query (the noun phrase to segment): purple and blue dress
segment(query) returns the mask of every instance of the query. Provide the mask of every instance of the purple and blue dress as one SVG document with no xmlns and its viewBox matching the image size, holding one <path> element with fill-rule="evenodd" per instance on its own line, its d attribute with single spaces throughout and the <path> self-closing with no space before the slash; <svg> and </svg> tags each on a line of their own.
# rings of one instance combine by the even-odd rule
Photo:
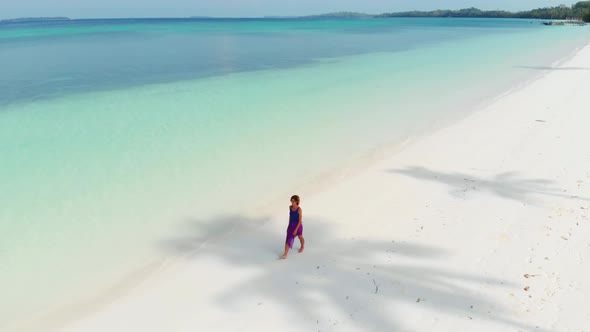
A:
<svg viewBox="0 0 590 332">
<path fill-rule="evenodd" d="M 300 218 L 299 209 L 298 207 L 297 210 L 293 211 L 291 207 L 289 207 L 290 214 L 289 221 L 289 225 L 287 229 L 286 244 L 291 248 L 293 247 L 294 241 L 296 236 L 301 236 L 303 233 L 303 224 L 301 224 L 296 235 L 293 235 L 294 232 L 299 222 L 299 216 Z"/>
</svg>

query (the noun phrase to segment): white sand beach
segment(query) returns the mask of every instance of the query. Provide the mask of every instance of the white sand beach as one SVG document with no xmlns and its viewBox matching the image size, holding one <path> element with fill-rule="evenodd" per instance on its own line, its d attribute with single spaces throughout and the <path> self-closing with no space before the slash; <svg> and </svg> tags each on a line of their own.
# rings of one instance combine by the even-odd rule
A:
<svg viewBox="0 0 590 332">
<path fill-rule="evenodd" d="M 543 77 L 493 102 L 489 106 L 451 125 L 416 139 L 391 155 L 361 171 L 342 172 L 329 186 L 300 192 L 307 245 L 302 255 L 293 250 L 287 260 L 277 260 L 283 247 L 289 197 L 271 207 L 271 214 L 247 211 L 237 216 L 224 216 L 178 230 L 178 237 L 163 240 L 162 248 L 171 258 L 158 272 L 118 288 L 115 294 L 80 306 L 48 325 L 67 332 L 151 331 L 455 331 L 590 331 L 590 306 L 583 301 L 590 295 L 590 153 L 587 145 L 590 140 L 590 45 L 556 68 L 530 68 L 546 73 Z M 226 227 L 233 227 L 233 232 L 225 234 Z"/>
</svg>

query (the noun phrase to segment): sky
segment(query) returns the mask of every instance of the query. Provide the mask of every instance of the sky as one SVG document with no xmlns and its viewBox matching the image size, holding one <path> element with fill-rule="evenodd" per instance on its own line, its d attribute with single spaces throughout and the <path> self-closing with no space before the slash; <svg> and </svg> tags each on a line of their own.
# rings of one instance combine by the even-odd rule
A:
<svg viewBox="0 0 590 332">
<path fill-rule="evenodd" d="M 377 13 L 412 10 L 453 9 L 472 7 L 488 9 L 525 10 L 552 5 L 566 4 L 571 5 L 577 1 L 555 0 L 423 0 L 418 1 L 414 0 L 0 0 L 0 19 L 26 17 L 66 16 L 72 18 L 100 18 L 143 17 L 178 17 L 201 16 L 228 17 L 294 16 L 343 11 L 352 11 L 370 13 Z"/>
</svg>

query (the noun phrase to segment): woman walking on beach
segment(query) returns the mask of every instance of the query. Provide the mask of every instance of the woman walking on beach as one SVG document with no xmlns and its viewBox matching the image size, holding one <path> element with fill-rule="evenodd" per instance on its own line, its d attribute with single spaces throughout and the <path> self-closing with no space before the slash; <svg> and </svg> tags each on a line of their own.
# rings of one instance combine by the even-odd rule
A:
<svg viewBox="0 0 590 332">
<path fill-rule="evenodd" d="M 305 241 L 303 237 L 302 213 L 302 209 L 299 207 L 300 199 L 298 195 L 293 195 L 291 198 L 291 205 L 289 208 L 290 215 L 289 220 L 289 224 L 287 230 L 286 241 L 285 246 L 285 250 L 282 256 L 279 257 L 282 259 L 286 259 L 289 251 L 293 246 L 296 235 L 299 239 L 301 246 L 298 252 L 301 253 L 304 251 L 304 247 Z"/>
</svg>

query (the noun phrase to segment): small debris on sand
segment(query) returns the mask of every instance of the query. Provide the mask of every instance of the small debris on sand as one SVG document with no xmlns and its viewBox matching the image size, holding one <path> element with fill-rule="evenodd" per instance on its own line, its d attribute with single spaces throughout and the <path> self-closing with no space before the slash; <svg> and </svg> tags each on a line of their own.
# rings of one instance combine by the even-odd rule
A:
<svg viewBox="0 0 590 332">
<path fill-rule="evenodd" d="M 524 291 L 529 291 L 530 287 L 529 286 L 525 286 L 527 287 L 524 287 Z"/>
</svg>

